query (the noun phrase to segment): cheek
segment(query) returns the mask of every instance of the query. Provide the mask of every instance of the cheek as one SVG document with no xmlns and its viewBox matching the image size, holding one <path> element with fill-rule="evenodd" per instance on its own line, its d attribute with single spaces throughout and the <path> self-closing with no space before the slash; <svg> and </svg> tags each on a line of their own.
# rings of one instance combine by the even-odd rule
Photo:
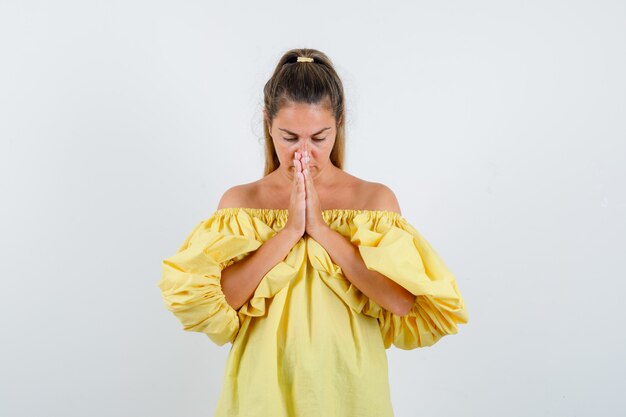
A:
<svg viewBox="0 0 626 417">
<path fill-rule="evenodd" d="M 278 148 L 276 148 L 277 152 L 287 156 L 289 158 L 293 157 L 295 151 L 299 150 L 300 146 L 299 147 L 298 143 L 294 143 L 282 142 Z"/>
<path fill-rule="evenodd" d="M 297 149 L 291 149 L 291 147 L 282 147 L 281 149 L 277 149 L 278 156 L 281 163 L 291 166 L 293 165 L 293 160 L 295 155 L 294 152 Z"/>
<path fill-rule="evenodd" d="M 278 155 L 280 160 L 287 160 L 292 159 L 294 151 L 293 147 L 289 144 L 286 144 L 282 143 L 278 145 L 274 144 L 275 150 Z"/>
<path fill-rule="evenodd" d="M 324 143 L 319 144 L 312 146 L 310 150 L 311 154 L 314 158 L 325 158 L 329 156 L 332 150 L 333 146 L 334 143 L 324 141 Z"/>
</svg>

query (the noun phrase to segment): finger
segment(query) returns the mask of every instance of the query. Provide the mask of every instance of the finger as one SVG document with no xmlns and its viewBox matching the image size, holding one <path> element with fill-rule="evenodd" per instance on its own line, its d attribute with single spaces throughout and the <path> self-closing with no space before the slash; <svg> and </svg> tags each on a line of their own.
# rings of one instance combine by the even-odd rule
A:
<svg viewBox="0 0 626 417">
<path fill-rule="evenodd" d="M 296 167 L 296 174 L 298 187 L 302 189 L 304 192 L 305 185 L 304 183 L 305 181 L 302 164 L 300 160 L 295 160 L 294 163 Z"/>
<path fill-rule="evenodd" d="M 294 159 L 293 158 L 292 163 L 294 170 L 294 183 L 297 176 L 298 168 L 297 161 L 298 160 Z"/>
<path fill-rule="evenodd" d="M 293 161 L 294 167 L 294 180 L 297 184 L 301 182 L 301 178 L 303 177 L 302 167 L 302 163 L 298 159 L 294 159 Z"/>
<path fill-rule="evenodd" d="M 310 154 L 307 147 L 303 156 L 303 158 L 307 167 L 310 160 Z"/>
<path fill-rule="evenodd" d="M 315 188 L 313 179 L 311 177 L 310 172 L 307 167 L 303 172 L 305 177 L 305 181 L 307 190 L 307 195 L 314 196 L 316 195 L 316 190 Z"/>
<path fill-rule="evenodd" d="M 296 161 L 294 158 L 292 161 L 293 169 L 294 176 L 293 174 L 292 189 L 297 189 L 298 183 L 297 168 Z"/>
<path fill-rule="evenodd" d="M 304 175 L 301 171 L 297 173 L 298 181 L 297 185 L 299 196 L 300 194 L 302 198 L 306 198 L 306 188 L 305 184 Z"/>
<path fill-rule="evenodd" d="M 311 181 L 308 169 L 307 167 L 304 167 L 302 173 L 303 171 L 304 181 L 305 185 L 307 188 L 311 186 Z"/>
<path fill-rule="evenodd" d="M 297 158 L 297 152 L 294 152 L 293 156 L 292 154 L 292 164 L 294 168 L 294 175 L 296 171 L 297 173 L 297 164 L 296 166 Z"/>
<path fill-rule="evenodd" d="M 307 153 L 302 153 L 301 156 L 300 162 L 302 163 L 303 169 L 307 167 L 308 167 L 308 165 L 310 158 Z"/>
</svg>

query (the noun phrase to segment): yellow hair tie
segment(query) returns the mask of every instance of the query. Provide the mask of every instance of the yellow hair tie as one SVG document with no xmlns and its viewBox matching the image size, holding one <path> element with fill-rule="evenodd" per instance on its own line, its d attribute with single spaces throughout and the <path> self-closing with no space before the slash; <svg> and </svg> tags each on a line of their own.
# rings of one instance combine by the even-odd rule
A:
<svg viewBox="0 0 626 417">
<path fill-rule="evenodd" d="M 308 57 L 304 57 L 300 56 L 297 58 L 297 62 L 313 62 L 314 60 L 315 59 Z"/>
</svg>

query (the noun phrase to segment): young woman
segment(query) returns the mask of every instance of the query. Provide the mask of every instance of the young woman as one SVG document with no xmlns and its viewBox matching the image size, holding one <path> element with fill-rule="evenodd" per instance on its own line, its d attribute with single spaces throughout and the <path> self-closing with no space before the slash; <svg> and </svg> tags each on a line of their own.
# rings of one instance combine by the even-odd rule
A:
<svg viewBox="0 0 626 417">
<path fill-rule="evenodd" d="M 314 49 L 293 49 L 284 54 L 264 89 L 265 175 L 257 181 L 227 189 L 213 214 L 196 225 L 176 254 L 163 261 L 163 275 L 159 285 L 167 306 L 180 320 L 185 330 L 205 333 L 216 344 L 232 343 L 215 416 L 272 417 L 340 416 L 379 417 L 393 416 L 389 387 L 386 351 L 392 344 L 405 350 L 432 345 L 445 335 L 456 334 L 458 323 L 468 323 L 468 314 L 454 277 L 424 237 L 403 218 L 394 193 L 384 184 L 362 180 L 344 171 L 345 125 L 343 86 L 328 56 Z"/>
</svg>

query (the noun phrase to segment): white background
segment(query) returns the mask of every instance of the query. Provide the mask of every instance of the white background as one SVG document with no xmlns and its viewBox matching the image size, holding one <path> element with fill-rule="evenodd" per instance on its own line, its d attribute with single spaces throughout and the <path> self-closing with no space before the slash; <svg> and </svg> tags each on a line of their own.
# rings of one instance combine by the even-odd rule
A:
<svg viewBox="0 0 626 417">
<path fill-rule="evenodd" d="M 393 404 L 397 416 L 613 416 L 624 410 L 626 195 L 626 4 L 622 1 L 277 2 L 139 1 L 0 1 L 0 150 L 2 286 L 0 292 L 0 414 L 4 416 L 168 416 L 212 416 L 229 346 L 216 347 L 204 334 L 183 332 L 174 316 L 166 310 L 157 287 L 163 258 L 174 253 L 192 227 L 212 213 L 223 191 L 233 185 L 256 180 L 262 175 L 262 89 L 280 56 L 290 48 L 311 47 L 329 54 L 343 80 L 347 97 L 347 171 L 359 177 L 386 184 L 396 192 L 404 215 L 428 240 L 456 275 L 471 321 L 430 348 L 407 351 L 388 349 Z"/>
</svg>

